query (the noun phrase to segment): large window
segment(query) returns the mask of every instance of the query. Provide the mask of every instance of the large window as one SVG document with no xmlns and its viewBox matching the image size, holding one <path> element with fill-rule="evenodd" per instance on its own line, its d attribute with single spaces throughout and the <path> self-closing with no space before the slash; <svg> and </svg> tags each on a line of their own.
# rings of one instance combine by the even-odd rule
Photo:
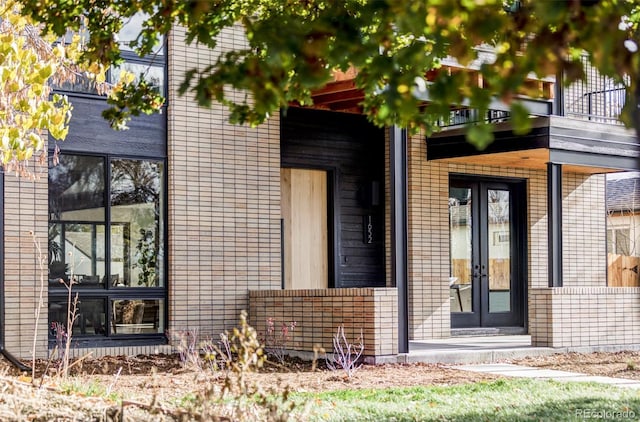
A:
<svg viewBox="0 0 640 422">
<path fill-rule="evenodd" d="M 122 70 L 133 73 L 138 80 L 144 74 L 144 79 L 152 85 L 161 95 L 165 95 L 165 69 L 166 61 L 164 44 L 165 40 L 163 36 L 158 36 L 156 47 L 152 53 L 144 57 L 137 56 L 132 46 L 143 27 L 144 20 L 148 17 L 143 13 L 138 13 L 124 22 L 121 30 L 116 36 L 124 62 L 117 66 L 111 67 L 106 74 L 107 82 L 114 84 L 119 82 Z M 95 83 L 82 74 L 78 74 L 72 80 L 59 84 L 54 84 L 54 89 L 63 91 L 98 95 Z M 72 34 L 70 32 L 65 38 L 65 42 L 70 43 Z M 80 35 L 85 38 L 91 36 L 87 31 L 83 31 Z"/>
<path fill-rule="evenodd" d="M 66 326 L 67 314 L 67 285 L 71 284 L 74 292 L 78 294 L 77 316 L 73 328 L 74 337 L 91 341 L 135 335 L 139 338 L 148 337 L 160 337 L 165 328 L 166 277 L 165 272 L 165 215 L 164 160 L 135 159 L 104 156 L 61 154 L 59 164 L 49 168 L 49 323 L 53 328 L 58 322 Z"/>
</svg>

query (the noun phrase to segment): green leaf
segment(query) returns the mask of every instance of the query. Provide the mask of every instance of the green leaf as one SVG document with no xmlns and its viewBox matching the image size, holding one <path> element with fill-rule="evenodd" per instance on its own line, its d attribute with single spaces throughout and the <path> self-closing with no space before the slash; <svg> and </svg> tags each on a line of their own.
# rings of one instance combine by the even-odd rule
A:
<svg viewBox="0 0 640 422">
<path fill-rule="evenodd" d="M 513 132 L 517 135 L 525 135 L 531 131 L 531 120 L 528 109 L 520 102 L 514 102 L 511 106 L 511 120 L 513 127 Z"/>
<path fill-rule="evenodd" d="M 494 138 L 492 131 L 492 126 L 488 124 L 483 123 L 470 126 L 467 132 L 467 139 L 471 144 L 475 146 L 477 150 L 482 151 L 488 147 L 492 143 Z"/>
</svg>

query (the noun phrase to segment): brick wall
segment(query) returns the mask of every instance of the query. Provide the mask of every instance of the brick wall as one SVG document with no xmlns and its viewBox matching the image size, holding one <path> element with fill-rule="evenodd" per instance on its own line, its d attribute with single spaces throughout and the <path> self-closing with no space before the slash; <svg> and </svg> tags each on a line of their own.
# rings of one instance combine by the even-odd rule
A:
<svg viewBox="0 0 640 422">
<path fill-rule="evenodd" d="M 440 162 L 430 162 L 426 160 L 426 143 L 423 135 L 419 134 L 410 138 L 409 153 L 409 325 L 411 339 L 445 338 L 450 336 L 450 303 L 448 283 L 449 271 L 449 217 L 448 213 L 449 177 L 451 173 L 472 175 L 499 176 L 526 179 L 527 183 L 528 247 L 529 286 L 547 286 L 547 231 L 546 194 L 547 184 L 545 171 Z"/>
<path fill-rule="evenodd" d="M 449 235 L 448 212 L 448 175 L 446 166 L 426 162 L 426 145 L 424 135 L 418 134 L 409 138 L 408 146 L 408 259 L 409 335 L 410 339 L 442 338 L 450 336 L 450 313 L 449 294 L 447 280 L 449 276 Z"/>
<path fill-rule="evenodd" d="M 640 344 L 640 288 L 634 287 L 609 288 L 605 287 L 563 287 L 556 288 L 530 289 L 529 294 L 530 331 L 533 346 L 560 347 L 572 347 L 635 344 Z"/>
<path fill-rule="evenodd" d="M 547 182 L 546 171 L 539 170 L 427 161 L 425 137 L 419 133 L 410 139 L 409 154 L 409 316 L 410 339 L 442 338 L 450 335 L 450 301 L 447 280 L 449 276 L 449 259 L 448 180 L 451 173 L 474 175 L 497 176 L 526 179 L 527 189 L 528 289 L 548 287 L 547 194 Z M 566 286 L 605 286 L 606 278 L 604 176 L 563 173 L 563 248 L 564 260 L 563 273 Z"/>
<path fill-rule="evenodd" d="M 287 346 L 290 350 L 313 352 L 315 345 L 323 347 L 328 354 L 333 351 L 332 340 L 338 326 L 343 325 L 348 341 L 355 342 L 362 332 L 366 356 L 384 356 L 397 354 L 398 337 L 397 302 L 397 290 L 393 288 L 346 288 L 339 289 L 251 291 L 249 295 L 250 299 L 250 323 L 263 338 L 266 329 L 266 318 L 273 318 L 277 331 L 282 323 L 296 322 L 296 327 Z"/>
<path fill-rule="evenodd" d="M 280 197 L 279 124 L 277 116 L 257 129 L 229 125 L 227 111 L 218 105 L 208 109 L 196 107 L 191 96 L 178 97 L 176 91 L 186 70 L 207 65 L 222 51 L 245 42 L 240 32 L 228 31 L 221 36 L 218 51 L 212 52 L 205 48 L 183 45 L 184 31 L 176 30 L 169 38 L 168 159 L 169 235 L 169 328 L 198 328 L 203 335 L 216 334 L 236 324 L 240 310 L 248 308 L 248 289 L 280 288 Z M 34 231 L 46 255 L 48 205 L 47 176 L 46 169 L 38 169 L 39 178 L 35 181 L 23 180 L 7 175 L 5 179 L 5 258 L 4 267 L 5 285 L 6 349 L 23 359 L 31 356 L 34 321 L 33 311 L 37 300 L 39 276 L 33 242 L 29 232 Z M 47 294 L 46 289 L 38 333 L 38 357 L 47 357 Z M 82 349 L 79 353 L 91 352 L 95 355 L 115 353 L 149 353 L 164 347 L 140 347 Z"/>
<path fill-rule="evenodd" d="M 241 31 L 226 30 L 220 37 L 216 51 L 198 46 L 184 47 L 184 30 L 176 29 L 169 38 L 168 158 L 169 200 L 169 327 L 177 329 L 198 329 L 202 335 L 214 335 L 237 324 L 240 311 L 248 307 L 248 290 L 280 288 L 280 142 L 279 121 L 277 116 L 255 129 L 228 124 L 228 111 L 218 104 L 209 109 L 196 107 L 190 94 L 180 97 L 176 92 L 185 72 L 193 67 L 203 68 L 211 63 L 221 52 L 244 45 L 245 40 Z"/>
<path fill-rule="evenodd" d="M 154 345 L 142 346 L 139 345 L 135 346 L 102 347 L 90 348 L 72 348 L 69 355 L 73 358 L 77 358 L 89 356 L 92 358 L 96 358 L 106 356 L 135 356 L 140 354 L 144 355 L 161 354 L 159 353 L 170 354 L 176 351 L 169 345 Z"/>
<path fill-rule="evenodd" d="M 47 357 L 47 328 L 48 324 L 47 301 L 47 285 L 45 284 L 43 302 L 38 326 L 35 327 L 34 311 L 38 302 L 41 274 L 47 284 L 47 269 L 46 256 L 47 252 L 48 202 L 47 167 L 32 169 L 37 176 L 35 182 L 25 178 L 18 178 L 10 174 L 4 174 L 4 210 L 5 214 L 4 227 L 5 257 L 3 268 L 4 272 L 4 306 L 5 320 L 5 348 L 16 357 L 27 359 L 32 357 L 34 327 L 37 331 L 36 357 Z M 38 258 L 32 236 L 30 232 L 34 233 L 42 251 L 45 265 L 44 272 L 39 271 Z"/>
<path fill-rule="evenodd" d="M 606 248 L 606 230 L 605 175 L 563 174 L 563 287 L 589 287 L 606 286 L 606 269 L 607 265 Z"/>
</svg>

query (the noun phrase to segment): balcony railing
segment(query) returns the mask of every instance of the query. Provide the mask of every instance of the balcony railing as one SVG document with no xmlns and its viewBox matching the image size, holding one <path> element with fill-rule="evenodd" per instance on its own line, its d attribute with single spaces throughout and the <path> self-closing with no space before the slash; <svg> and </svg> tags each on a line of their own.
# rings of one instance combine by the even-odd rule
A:
<svg viewBox="0 0 640 422">
<path fill-rule="evenodd" d="M 584 81 L 580 81 L 563 88 L 564 115 L 571 118 L 607 124 L 621 124 L 618 118 L 625 104 L 626 96 L 625 87 L 617 83 L 612 79 L 601 75 L 591 66 L 586 57 L 582 57 L 585 68 L 586 77 Z M 509 120 L 510 116 L 507 110 L 489 110 L 486 115 L 480 116 L 476 110 L 462 108 L 452 110 L 449 119 L 440 122 L 440 127 L 453 127 L 475 122 L 483 121 L 493 123 Z"/>
<path fill-rule="evenodd" d="M 565 115 L 569 117 L 610 124 L 620 124 L 618 117 L 625 103 L 625 88 L 610 78 L 603 76 L 597 72 L 595 68 L 591 66 L 586 56 L 583 56 L 582 59 L 585 70 L 586 77 L 584 81 L 578 82 L 564 88 Z"/>
<path fill-rule="evenodd" d="M 452 127 L 464 125 L 470 123 L 482 122 L 482 121 L 490 123 L 498 123 L 506 121 L 510 119 L 510 114 L 508 111 L 500 110 L 488 110 L 487 113 L 482 115 L 475 109 L 464 108 L 460 109 L 452 110 L 448 120 L 441 120 L 438 125 L 443 128 L 448 127 Z"/>
<path fill-rule="evenodd" d="M 618 117 L 625 105 L 625 90 L 624 86 L 598 73 L 588 60 L 587 56 L 582 56 L 586 76 L 585 80 L 562 88 L 563 114 L 568 117 L 610 124 L 620 124 Z M 357 70 L 352 68 L 344 72 L 334 72 L 334 81 L 323 88 L 313 93 L 314 108 L 345 112 L 362 113 L 361 103 L 365 94 L 357 86 L 355 82 Z M 525 89 L 519 99 L 533 116 L 545 116 L 553 114 L 553 97 L 557 87 L 554 78 L 539 79 L 532 75 L 525 83 Z M 471 109 L 465 104 L 457 104 L 448 118 L 438 123 L 443 127 L 453 127 L 475 122 L 485 121 L 495 123 L 510 119 L 509 106 L 495 97 L 489 106 L 489 111 L 481 117 L 476 110 Z M 482 62 L 491 60 L 492 52 L 487 49 L 481 49 L 477 60 L 465 67 L 451 59 L 444 59 L 441 68 L 450 73 L 467 72 L 471 81 L 476 81 L 481 87 L 484 83 L 479 71 Z M 430 102 L 429 93 L 425 92 L 419 98 L 426 103 Z M 430 72 L 426 77 L 427 85 L 433 76 Z M 536 95 L 530 96 L 537 91 Z"/>
</svg>

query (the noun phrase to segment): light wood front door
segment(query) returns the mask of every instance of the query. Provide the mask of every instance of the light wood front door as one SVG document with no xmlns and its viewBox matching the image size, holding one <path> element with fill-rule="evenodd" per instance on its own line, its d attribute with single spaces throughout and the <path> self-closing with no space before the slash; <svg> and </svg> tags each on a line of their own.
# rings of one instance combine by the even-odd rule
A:
<svg viewBox="0 0 640 422">
<path fill-rule="evenodd" d="M 283 260 L 285 289 L 319 289 L 328 287 L 328 236 L 327 213 L 327 171 L 321 170 L 282 168 L 281 173 L 281 201 L 282 217 L 284 221 L 284 253 Z"/>
</svg>

